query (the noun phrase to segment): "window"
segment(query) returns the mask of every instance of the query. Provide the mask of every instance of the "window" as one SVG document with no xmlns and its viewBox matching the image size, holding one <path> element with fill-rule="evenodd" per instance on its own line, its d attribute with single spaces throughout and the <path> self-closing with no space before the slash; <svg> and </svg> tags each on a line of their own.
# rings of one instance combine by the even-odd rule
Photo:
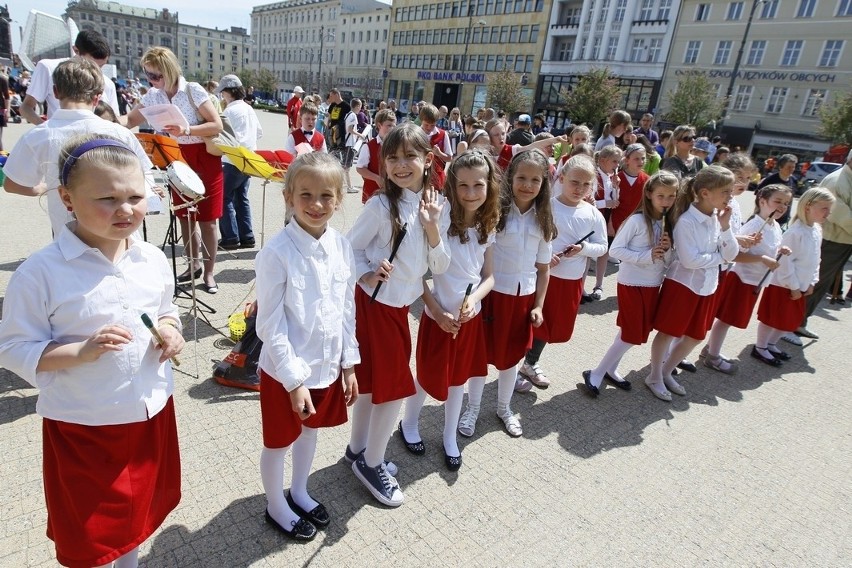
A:
<svg viewBox="0 0 852 568">
<path fill-rule="evenodd" d="M 717 45 L 717 49 L 714 60 L 714 64 L 719 65 L 727 65 L 729 61 L 733 42 L 729 40 L 719 41 Z"/>
<path fill-rule="evenodd" d="M 753 93 L 753 85 L 739 85 L 736 93 L 732 110 L 737 111 L 747 111 L 750 103 L 751 97 Z"/>
<path fill-rule="evenodd" d="M 532 26 L 531 26 L 529 43 L 537 43 L 539 34 L 540 27 L 541 26 L 537 24 Z"/>
<path fill-rule="evenodd" d="M 809 89 L 802 111 L 802 116 L 809 117 L 817 117 L 819 109 L 823 103 L 827 95 L 827 89 Z"/>
<path fill-rule="evenodd" d="M 803 45 L 803 40 L 788 40 L 786 43 L 784 52 L 780 64 L 782 66 L 797 66 Z"/>
<path fill-rule="evenodd" d="M 766 40 L 752 40 L 749 52 L 746 62 L 746 65 L 752 65 L 757 66 L 762 65 L 766 47 Z"/>
<path fill-rule="evenodd" d="M 762 8 L 760 18 L 763 19 L 774 19 L 776 16 L 779 3 L 779 0 L 766 0 Z"/>
<path fill-rule="evenodd" d="M 610 37 L 609 42 L 607 47 L 607 51 L 605 59 L 608 61 L 612 61 L 615 60 L 618 46 L 618 37 Z"/>
<path fill-rule="evenodd" d="M 659 20 L 668 20 L 669 18 L 672 0 L 660 0 L 660 4 L 658 9 L 657 18 Z"/>
<path fill-rule="evenodd" d="M 656 63 L 660 63 L 660 55 L 661 55 L 663 39 L 661 38 L 654 38 L 650 40 L 648 56 L 648 62 Z"/>
<path fill-rule="evenodd" d="M 560 61 L 567 61 L 571 60 L 573 53 L 573 49 L 574 45 L 573 41 L 567 41 L 563 40 L 556 44 L 556 59 Z"/>
<path fill-rule="evenodd" d="M 654 4 L 654 0 L 643 0 L 640 12 L 639 21 L 648 21 L 652 19 Z"/>
<path fill-rule="evenodd" d="M 693 40 L 688 42 L 685 53 L 684 60 L 684 64 L 692 64 L 696 63 L 699 55 L 701 45 L 701 41 Z"/>
<path fill-rule="evenodd" d="M 613 18 L 613 22 L 623 22 L 627 4 L 627 0 L 616 0 L 616 4 Z"/>
<path fill-rule="evenodd" d="M 817 0 L 800 0 L 800 1 L 796 16 L 798 18 L 811 18 L 813 15 Z"/>
<path fill-rule="evenodd" d="M 767 113 L 781 113 L 783 109 L 789 89 L 786 87 L 773 87 L 768 99 L 766 110 Z"/>
<path fill-rule="evenodd" d="M 824 48 L 819 63 L 819 67 L 836 67 L 843 47 L 844 41 L 842 40 L 826 40 Z"/>
<path fill-rule="evenodd" d="M 643 60 L 645 53 L 645 46 L 644 39 L 634 39 L 631 51 L 630 60 L 632 62 L 639 62 Z"/>
<path fill-rule="evenodd" d="M 837 12 L 837 16 L 852 16 L 852 0 L 841 0 Z"/>
<path fill-rule="evenodd" d="M 707 21 L 709 18 L 711 8 L 711 4 L 698 4 L 696 10 L 695 21 Z"/>
<path fill-rule="evenodd" d="M 728 6 L 726 17 L 727 20 L 740 20 L 742 16 L 743 8 L 743 2 L 731 2 Z"/>
<path fill-rule="evenodd" d="M 601 41 L 601 37 L 596 37 L 594 40 L 591 59 L 594 60 L 599 60 Z"/>
<path fill-rule="evenodd" d="M 610 0 L 601 0 L 602 3 L 600 13 L 599 19 L 598 21 L 602 22 L 606 22 L 608 15 L 610 3 Z"/>
</svg>

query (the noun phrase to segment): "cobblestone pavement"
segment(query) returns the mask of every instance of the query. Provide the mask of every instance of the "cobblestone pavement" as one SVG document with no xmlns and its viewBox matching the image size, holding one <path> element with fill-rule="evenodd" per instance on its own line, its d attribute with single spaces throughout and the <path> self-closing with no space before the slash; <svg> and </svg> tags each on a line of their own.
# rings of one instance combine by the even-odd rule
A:
<svg viewBox="0 0 852 568">
<path fill-rule="evenodd" d="M 423 410 L 421 429 L 428 453 L 420 458 L 406 453 L 396 433 L 389 444 L 388 457 L 398 463 L 406 504 L 392 511 L 376 504 L 342 461 L 349 425 L 321 432 L 310 489 L 332 514 L 332 524 L 308 545 L 285 541 L 263 521 L 264 501 L 258 466 L 261 444 L 258 394 L 221 387 L 210 379 L 212 366 L 229 352 L 232 343 L 221 335 L 229 316 L 253 298 L 253 250 L 220 252 L 217 277 L 220 294 L 198 296 L 217 310 L 207 318 L 191 318 L 189 301 L 180 300 L 188 342 L 175 391 L 183 470 L 183 501 L 141 549 L 141 565 L 153 567 L 332 566 L 412 566 L 629 565 L 852 566 L 850 471 L 852 443 L 849 404 L 852 397 L 846 355 L 852 333 L 852 309 L 823 305 L 810 326 L 822 339 L 789 348 L 794 358 L 779 372 L 748 357 L 756 326 L 730 332 L 725 351 L 742 362 L 739 375 L 729 377 L 706 369 L 681 377 L 688 394 L 668 404 L 657 400 L 641 385 L 648 368 L 649 347 L 634 348 L 625 358 L 621 368 L 637 387 L 630 393 L 608 388 L 594 401 L 578 390 L 581 370 L 595 366 L 615 334 L 615 275 L 606 277 L 604 300 L 582 307 L 571 343 L 546 347 L 541 366 L 554 382 L 549 389 L 514 396 L 513 405 L 525 430 L 522 438 L 509 438 L 493 411 L 497 385 L 486 386 L 484 409 L 474 438 L 460 440 L 465 463 L 457 474 L 445 470 L 441 445 L 442 409 L 431 401 Z M 0 567 L 55 566 L 52 543 L 45 536 L 46 515 L 41 482 L 40 420 L 34 413 L 37 392 L 10 372 L 0 371 Z M 49 241 L 49 226 L 42 202 L 0 193 L 0 290 L 24 257 Z M 265 221 L 267 239 L 282 227 L 283 212 L 279 186 L 268 186 Z M 333 224 L 343 231 L 352 225 L 361 207 L 359 196 L 350 194 Z M 264 147 L 281 146 L 275 116 L 263 113 Z M 148 218 L 149 241 L 162 243 L 168 219 L 163 215 Z M 262 188 L 256 180 L 251 187 L 255 228 L 261 227 Z M 27 127 L 13 124 L 5 130 L 8 149 Z M 421 308 L 415 306 L 410 321 L 415 333 Z"/>
</svg>

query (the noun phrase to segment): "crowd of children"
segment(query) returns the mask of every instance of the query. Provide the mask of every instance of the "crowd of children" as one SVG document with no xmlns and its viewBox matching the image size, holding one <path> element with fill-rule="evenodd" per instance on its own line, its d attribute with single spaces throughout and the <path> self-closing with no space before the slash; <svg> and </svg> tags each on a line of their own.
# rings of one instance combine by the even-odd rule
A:
<svg viewBox="0 0 852 568">
<path fill-rule="evenodd" d="M 393 508 L 404 503 L 397 466 L 385 457 L 395 427 L 407 451 L 418 456 L 427 451 L 418 419 L 427 395 L 444 404 L 443 453 L 450 472 L 463 466 L 457 435 L 474 436 L 489 363 L 497 369 L 496 413 L 510 436 L 522 436 L 522 425 L 510 407 L 513 393 L 551 385 L 539 364 L 545 344 L 571 340 L 589 262 L 597 260 L 593 293 L 601 294 L 608 253 L 617 261 L 618 332 L 596 368 L 581 372 L 585 392 L 598 397 L 606 380 L 626 392 L 632 386 L 617 369 L 626 351 L 653 337 L 646 385 L 655 397 L 667 401 L 687 391 L 675 378 L 677 365 L 711 332 L 702 357 L 707 368 L 733 374 L 737 364 L 720 353 L 729 326 L 746 327 L 757 304 L 759 324 L 752 357 L 773 367 L 792 357 L 776 347 L 779 336 L 798 327 L 818 272 L 822 222 L 831 210 L 833 196 L 821 187 L 808 190 L 799 201 L 789 229 L 783 236 L 775 219 L 791 204 L 789 189 L 771 184 L 757 193 L 753 216 L 743 223 L 731 197 L 744 189 L 753 164 L 739 154 L 681 178 L 692 162 L 684 151 L 673 152 L 675 173 L 666 169 L 649 176 L 643 171 L 648 150 L 632 136 L 624 151 L 611 143 L 590 157 L 588 129 L 577 128 L 557 172 L 543 151 L 567 138 L 546 136 L 526 147 L 506 145 L 503 124 L 492 121 L 472 130 L 468 150 L 454 158 L 429 104 L 423 106 L 420 126 L 410 122 L 397 126 L 393 111 L 376 114 L 377 136 L 363 147 L 356 164 L 365 181 L 364 208 L 346 237 L 328 226 L 345 195 L 346 176 L 341 163 L 322 151 L 300 155 L 287 171 L 284 198 L 292 220 L 257 254 L 257 334 L 264 343 L 260 359 L 263 447 L 260 464 L 268 522 L 287 537 L 307 542 L 331 521 L 331 514 L 307 489 L 320 429 L 345 424 L 352 405 L 351 436 L 342 454 L 358 480 L 380 502 Z M 179 473 L 170 361 L 184 344 L 172 296 L 173 278 L 161 252 L 132 236 L 144 217 L 145 191 L 141 166 L 132 149 L 117 139 L 90 135 L 67 143 L 59 163 L 59 197 L 75 219 L 64 227 L 56 241 L 24 262 L 10 281 L 0 325 L 0 363 L 41 389 L 37 410 L 45 419 L 45 488 L 50 530 L 60 563 L 133 566 L 139 546 L 179 502 Z M 93 452 L 111 453 L 127 439 L 144 439 L 114 467 L 132 470 L 125 485 L 110 484 L 111 468 L 90 476 Z M 323 136 L 314 131 L 317 107 L 306 101 L 288 143 L 322 149 Z M 416 374 L 412 372 L 409 307 L 422 297 L 424 304 L 415 350 Z M 94 524 L 66 512 L 99 502 Z M 676 146 L 695 136 L 691 127 L 678 127 L 669 143 Z M 284 493 L 285 455 L 292 448 L 292 482 Z M 607 133 L 610 139 L 633 134 L 617 119 Z M 140 323 L 141 313 L 155 317 L 155 340 Z M 476 146 L 478 131 L 489 145 Z M 106 381 L 91 390 L 91 380 Z"/>
</svg>

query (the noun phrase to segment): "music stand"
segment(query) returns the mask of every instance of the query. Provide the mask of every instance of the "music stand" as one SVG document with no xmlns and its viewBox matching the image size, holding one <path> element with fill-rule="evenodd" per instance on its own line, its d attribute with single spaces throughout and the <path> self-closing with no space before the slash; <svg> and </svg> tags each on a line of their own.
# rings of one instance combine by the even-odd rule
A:
<svg viewBox="0 0 852 568">
<path fill-rule="evenodd" d="M 223 153 L 240 172 L 248 176 L 261 178 L 263 187 L 262 202 L 261 249 L 264 245 L 265 235 L 265 223 L 266 189 L 268 183 L 274 179 L 282 181 L 287 165 L 276 160 L 276 165 L 283 165 L 284 168 L 275 167 L 269 161 L 259 154 L 244 147 L 235 147 L 216 144 Z"/>
</svg>

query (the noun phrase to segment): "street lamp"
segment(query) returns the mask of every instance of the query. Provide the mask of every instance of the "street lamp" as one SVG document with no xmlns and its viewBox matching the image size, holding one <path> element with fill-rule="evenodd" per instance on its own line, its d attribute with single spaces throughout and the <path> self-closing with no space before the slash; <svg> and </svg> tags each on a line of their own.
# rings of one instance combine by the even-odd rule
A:
<svg viewBox="0 0 852 568">
<path fill-rule="evenodd" d="M 750 30 L 758 5 L 765 4 L 770 0 L 753 0 L 753 4 L 749 16 L 743 35 L 741 44 L 739 48 L 723 103 L 722 112 L 719 120 L 716 125 L 716 128 L 720 134 L 730 106 L 736 78 L 740 67 L 745 47 Z"/>
<path fill-rule="evenodd" d="M 324 41 L 326 34 L 324 27 L 325 26 L 321 26 L 320 31 L 319 65 L 318 66 L 317 93 L 320 93 L 321 89 L 323 53 L 323 49 Z M 333 41 L 335 40 L 335 36 L 333 31 L 329 31 L 327 35 L 328 35 L 329 39 Z M 309 85 L 309 91 L 311 90 Z"/>
<path fill-rule="evenodd" d="M 474 24 L 473 18 L 475 6 L 472 2 L 469 6 L 468 11 L 469 23 L 466 30 L 465 39 L 465 46 L 463 58 L 461 64 L 461 79 L 459 83 L 459 87 L 458 100 L 461 102 L 465 71 L 469 69 L 468 56 L 472 28 Z M 480 26 L 484 26 L 488 23 L 485 20 L 481 19 L 475 23 Z"/>
</svg>

